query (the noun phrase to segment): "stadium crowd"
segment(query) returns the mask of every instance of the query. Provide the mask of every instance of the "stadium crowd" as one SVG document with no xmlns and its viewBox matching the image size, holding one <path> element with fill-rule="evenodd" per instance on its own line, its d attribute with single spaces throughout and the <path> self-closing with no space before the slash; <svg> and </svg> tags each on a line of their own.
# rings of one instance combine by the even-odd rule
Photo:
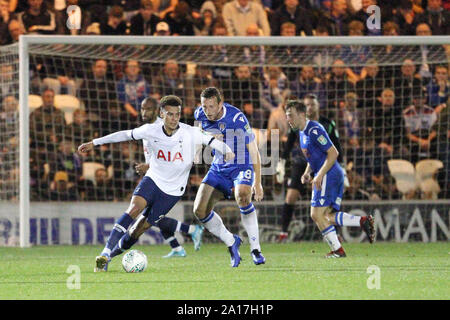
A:
<svg viewBox="0 0 450 320">
<path fill-rule="evenodd" d="M 289 130 L 283 108 L 284 101 L 291 97 L 303 98 L 307 94 L 315 94 L 320 102 L 321 113 L 336 122 L 344 152 L 344 163 L 350 183 L 345 192 L 345 199 L 375 199 L 419 198 L 423 196 L 417 190 L 403 196 L 397 189 L 387 166 L 388 159 L 404 159 L 414 163 L 422 159 L 439 159 L 445 164 L 438 177 L 441 190 L 439 197 L 449 198 L 450 167 L 449 144 L 449 48 L 445 46 L 422 46 L 371 46 L 285 47 L 244 46 L 237 48 L 214 46 L 209 51 L 210 63 L 194 65 L 171 58 L 160 63 L 127 59 L 66 59 L 62 57 L 35 54 L 30 57 L 30 90 L 32 95 L 41 97 L 43 104 L 32 110 L 30 117 L 30 155 L 32 200 L 84 200 L 119 201 L 129 197 L 140 177 L 134 171 L 134 164 L 144 160 L 141 144 L 127 143 L 102 147 L 89 154 L 78 153 L 75 148 L 81 143 L 119 130 L 132 129 L 140 124 L 140 104 L 147 95 L 157 99 L 168 94 L 179 95 L 184 101 L 182 121 L 194 125 L 194 110 L 199 104 L 200 91 L 206 87 L 217 86 L 222 90 L 225 101 L 241 109 L 249 120 L 261 144 L 270 138 L 270 130 L 279 129 L 281 143 L 285 143 Z M 20 34 L 106 35 L 187 36 L 275 36 L 450 35 L 450 1 L 432 0 L 260 0 L 215 0 L 211 1 L 151 0 L 65 0 L 0 0 L 0 45 L 16 43 Z M 2 176 L 0 197 L 10 198 L 18 197 L 12 186 L 17 180 L 18 170 L 12 163 L 17 154 L 18 96 L 17 65 L 2 63 L 0 73 L 0 134 Z M 380 5 L 383 24 L 380 30 L 369 30 L 366 25 L 368 6 Z M 58 95 L 69 95 L 77 98 L 82 106 L 69 115 L 56 105 L 55 100 Z M 283 186 L 278 184 L 274 176 L 263 176 L 267 199 L 282 199 Z M 81 29 L 72 31 L 66 27 L 69 5 L 79 5 L 82 11 Z M 183 199 L 192 200 L 207 166 L 202 165 L 193 168 L 190 185 Z M 83 163 L 101 163 L 88 179 L 83 172 Z M 114 55 L 119 48 L 111 46 L 105 50 Z M 235 62 L 233 67 L 214 62 Z M 267 136 L 262 129 L 269 129 Z"/>
</svg>

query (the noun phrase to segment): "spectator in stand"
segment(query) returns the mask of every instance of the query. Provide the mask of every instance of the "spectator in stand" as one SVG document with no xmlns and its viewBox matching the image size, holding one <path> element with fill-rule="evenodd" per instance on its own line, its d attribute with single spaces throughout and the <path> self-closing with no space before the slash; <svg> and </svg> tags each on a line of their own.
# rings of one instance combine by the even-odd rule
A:
<svg viewBox="0 0 450 320">
<path fill-rule="evenodd" d="M 442 7 L 442 0 L 428 0 L 428 5 L 422 14 L 416 16 L 416 23 L 427 23 L 431 28 L 433 35 L 450 35 L 450 12 Z"/>
<path fill-rule="evenodd" d="M 69 182 L 73 184 L 77 184 L 82 174 L 82 163 L 80 155 L 74 150 L 74 146 L 71 140 L 64 139 L 59 143 L 58 150 L 54 158 L 52 157 L 49 162 L 50 168 L 51 173 L 59 171 L 65 171 L 68 175 Z"/>
<path fill-rule="evenodd" d="M 3 97 L 0 112 L 0 132 L 3 132 L 0 136 L 0 150 L 7 145 L 10 139 L 16 137 L 17 133 L 17 129 L 19 125 L 19 118 L 18 101 L 12 94 L 7 96 Z"/>
<path fill-rule="evenodd" d="M 0 102 L 3 97 L 10 95 L 14 95 L 18 100 L 19 96 L 19 86 L 17 77 L 14 71 L 14 66 L 11 64 L 3 63 L 0 68 Z"/>
<path fill-rule="evenodd" d="M 360 100 L 360 104 L 364 109 L 370 108 L 374 108 L 376 100 L 380 95 L 382 90 L 386 87 L 386 79 L 380 74 L 379 70 L 378 62 L 374 59 L 369 59 L 366 64 L 363 68 L 361 74 L 361 78 L 356 84 L 356 92 Z"/>
<path fill-rule="evenodd" d="M 402 108 L 405 108 L 413 103 L 412 98 L 413 91 L 418 89 L 423 86 L 422 80 L 416 75 L 416 67 L 414 63 L 411 59 L 405 59 L 402 64 L 401 69 L 401 74 L 395 77 L 394 83 L 395 93 L 396 97 L 399 99 L 399 103 Z"/>
<path fill-rule="evenodd" d="M 19 36 L 23 34 L 24 34 L 24 32 L 18 20 L 12 19 L 9 21 L 8 28 L 8 43 L 15 43 L 19 41 Z"/>
<path fill-rule="evenodd" d="M 118 82 L 116 88 L 118 100 L 123 104 L 125 109 L 130 115 L 132 119 L 137 120 L 139 114 L 140 108 L 142 102 L 151 92 L 150 85 L 141 73 L 141 70 L 138 61 L 134 60 L 129 60 L 126 64 L 124 77 Z"/>
<path fill-rule="evenodd" d="M 355 90 L 353 83 L 349 81 L 347 74 L 347 68 L 343 60 L 337 58 L 332 65 L 331 72 L 326 75 L 325 80 L 325 86 L 327 94 L 328 108 L 332 111 L 336 111 L 340 107 L 344 100 L 345 93 Z M 331 118 L 334 118 L 333 114 L 328 116 Z"/>
<path fill-rule="evenodd" d="M 164 19 L 167 14 L 175 9 L 176 6 L 179 2 L 179 0 L 154 0 L 153 2 L 155 10 L 158 14 L 161 19 Z"/>
<path fill-rule="evenodd" d="M 164 21 L 168 24 L 173 35 L 189 36 L 194 35 L 194 20 L 191 14 L 191 10 L 188 4 L 184 1 L 180 1 L 175 7 L 173 11 L 168 12 L 165 16 Z"/>
<path fill-rule="evenodd" d="M 54 178 L 50 185 L 50 191 L 49 200 L 56 201 L 78 201 L 78 195 L 77 190 L 73 187 L 73 183 L 69 182 L 68 174 L 63 171 L 59 171 L 55 173 Z"/>
<path fill-rule="evenodd" d="M 63 35 L 84 35 L 88 33 L 86 31 L 91 22 L 90 15 L 90 11 L 83 11 L 81 15 L 81 20 L 80 29 L 69 29 L 67 26 L 67 22 L 69 18 L 67 11 L 68 7 L 72 5 L 78 5 L 80 1 L 76 0 L 66 0 L 66 7 L 56 11 L 56 17 L 57 33 Z"/>
<path fill-rule="evenodd" d="M 122 7 L 124 11 L 124 17 L 126 21 L 130 21 L 131 17 L 137 14 L 139 11 L 141 3 L 141 0 L 113 0 L 111 1 L 111 5 L 117 5 Z"/>
<path fill-rule="evenodd" d="M 350 17 L 348 13 L 348 9 L 346 0 L 332 0 L 330 10 L 329 12 L 322 11 L 318 22 L 318 26 L 321 25 L 325 26 L 328 30 L 329 35 L 334 36 L 343 36 L 348 34 L 347 26 L 350 21 Z"/>
<path fill-rule="evenodd" d="M 410 152 L 410 161 L 414 163 L 421 159 L 434 158 L 436 157 L 437 138 L 437 130 L 436 125 L 438 116 L 435 110 L 427 105 L 426 106 L 427 96 L 426 88 L 422 87 L 417 87 L 413 89 L 413 95 L 412 104 L 403 110 L 403 116 L 405 132 L 403 135 L 405 139 L 405 143 L 408 147 Z"/>
<path fill-rule="evenodd" d="M 309 18 L 311 12 L 309 12 L 299 5 L 299 0 L 284 0 L 284 4 L 282 5 L 272 14 L 270 28 L 271 26 L 271 35 L 277 36 L 281 34 L 281 25 L 286 22 L 290 22 L 296 25 L 296 35 L 305 35 L 312 36 L 312 26 L 311 22 Z"/>
<path fill-rule="evenodd" d="M 141 0 L 140 8 L 138 13 L 132 17 L 130 21 L 130 34 L 135 35 L 153 35 L 156 31 L 156 26 L 160 21 L 159 17 L 155 14 L 152 0 Z"/>
<path fill-rule="evenodd" d="M 436 65 L 433 78 L 427 86 L 429 101 L 428 99 L 428 103 L 431 107 L 440 109 L 444 107 L 449 100 L 450 86 L 447 67 L 440 65 Z"/>
<path fill-rule="evenodd" d="M 101 33 L 103 35 L 125 35 L 127 30 L 127 26 L 124 17 L 124 12 L 122 6 L 115 5 L 109 9 L 107 21 L 103 21 L 100 25 Z"/>
<path fill-rule="evenodd" d="M 85 105 L 85 109 L 88 114 L 88 118 L 92 120 L 98 120 L 99 117 L 104 119 L 108 117 L 108 103 L 116 99 L 116 89 L 114 81 L 110 80 L 110 76 L 107 76 L 108 72 L 108 64 L 106 60 L 100 59 L 94 62 L 90 71 L 87 75 L 82 84 L 80 90 L 80 97 Z"/>
<path fill-rule="evenodd" d="M 173 59 L 170 59 L 165 62 L 164 66 L 158 76 L 153 79 L 152 85 L 158 96 L 155 97 L 159 100 L 162 96 L 174 94 L 180 97 L 184 97 L 185 84 L 184 81 L 184 76 L 181 71 L 177 61 Z"/>
<path fill-rule="evenodd" d="M 228 34 L 234 36 L 245 36 L 247 28 L 251 24 L 256 24 L 262 31 L 264 36 L 270 36 L 271 33 L 267 15 L 261 4 L 248 0 L 234 0 L 224 4 L 222 15 L 228 31 Z"/>
<path fill-rule="evenodd" d="M 137 126 L 131 123 L 136 119 L 132 119 L 130 114 L 123 108 L 123 104 L 116 100 L 107 101 L 107 116 L 100 118 L 100 136 L 104 136 L 111 133 L 118 131 L 132 129 Z"/>
<path fill-rule="evenodd" d="M 341 58 L 346 64 L 350 66 L 347 70 L 347 73 L 351 82 L 355 83 L 362 78 L 362 74 L 361 73 L 363 69 L 361 65 L 365 63 L 368 59 L 372 58 L 371 46 L 357 45 L 352 45 L 350 46 L 343 46 L 341 49 Z M 349 36 L 363 36 L 364 25 L 361 21 L 354 20 L 349 23 L 348 28 L 349 32 Z"/>
<path fill-rule="evenodd" d="M 251 125 L 251 127 L 259 129 L 264 128 L 265 116 L 263 111 L 260 106 L 259 99 L 259 84 L 256 79 L 253 78 L 251 74 L 251 70 L 249 66 L 242 65 L 235 68 L 235 78 L 233 79 L 231 91 L 232 93 L 231 104 L 242 110 L 247 117 Z"/>
<path fill-rule="evenodd" d="M 266 111 L 271 112 L 279 106 L 284 100 L 288 93 L 289 83 L 286 75 L 282 71 L 280 67 L 274 65 L 270 65 L 265 67 L 261 89 L 262 89 L 261 95 L 261 102 L 262 106 Z"/>
<path fill-rule="evenodd" d="M 23 30 L 27 33 L 34 34 L 56 34 L 56 18 L 55 14 L 51 11 L 47 9 L 46 3 L 43 3 L 43 0 L 28 0 L 28 9 L 24 11 L 17 14 L 17 19 L 21 25 Z"/>
<path fill-rule="evenodd" d="M 356 12 L 353 16 L 353 19 L 357 20 L 364 24 L 365 27 L 364 32 L 365 35 L 374 36 L 381 35 L 381 28 L 379 29 L 368 29 L 366 23 L 372 14 L 367 13 L 367 9 L 371 6 L 373 5 L 377 5 L 377 0 L 362 0 L 361 3 L 361 9 Z M 382 18 L 388 15 L 385 12 L 381 13 Z"/>
<path fill-rule="evenodd" d="M 51 89 L 45 89 L 42 95 L 43 104 L 32 112 L 29 119 L 30 123 L 30 129 L 32 145 L 35 147 L 43 147 L 44 152 L 49 152 L 56 151 L 56 144 L 62 141 L 66 125 L 64 112 L 54 106 L 54 102 L 55 92 Z"/>
<path fill-rule="evenodd" d="M 260 45 L 255 45 L 253 46 L 241 46 L 242 51 L 239 52 L 239 56 L 243 56 L 245 63 L 257 63 L 264 64 L 266 59 L 266 52 L 264 46 Z M 261 31 L 256 24 L 251 24 L 247 27 L 246 34 L 247 37 L 257 37 L 261 35 Z M 252 74 L 255 78 L 260 79 L 263 73 L 263 68 L 254 66 L 256 67 L 251 67 Z"/>
<path fill-rule="evenodd" d="M 300 99 L 303 99 L 306 94 L 315 94 L 318 98 L 321 105 L 322 105 L 325 97 L 325 92 L 323 86 L 320 79 L 316 75 L 313 66 L 309 65 L 304 65 L 301 69 L 300 75 L 296 81 L 292 81 L 290 85 L 291 94 L 294 95 Z"/>
<path fill-rule="evenodd" d="M 420 61 L 421 65 L 418 73 L 423 80 L 427 81 L 432 78 L 432 74 L 430 69 L 429 62 L 436 61 L 444 61 L 447 59 L 445 51 L 443 45 L 420 45 L 420 47 L 412 46 L 408 55 L 412 57 L 414 61 Z M 419 23 L 416 28 L 416 36 L 432 36 L 432 32 L 430 26 L 426 23 Z"/>
<path fill-rule="evenodd" d="M 381 93 L 376 102 L 376 106 L 374 110 L 368 110 L 366 113 L 366 123 L 365 127 L 372 132 L 377 146 L 385 150 L 387 154 L 393 155 L 394 154 L 401 156 L 404 152 L 401 151 L 401 136 L 399 128 L 402 128 L 402 118 L 401 116 L 402 108 L 396 104 L 395 92 L 391 88 L 386 88 Z"/>
<path fill-rule="evenodd" d="M 345 137 L 344 141 L 346 142 L 348 148 L 357 148 L 360 144 L 359 138 L 360 140 L 361 123 L 362 115 L 358 107 L 358 98 L 355 92 L 349 92 L 345 94 L 344 103 L 340 111 L 341 122 L 344 126 L 345 130 Z"/>
<path fill-rule="evenodd" d="M 94 177 L 95 181 L 93 192 L 87 192 L 86 195 L 88 199 L 86 200 L 99 201 L 109 201 L 120 200 L 114 198 L 114 187 L 112 183 L 111 177 L 108 177 L 108 171 L 102 168 L 100 168 L 95 171 Z"/>
<path fill-rule="evenodd" d="M 401 35 L 415 35 L 414 29 L 415 25 L 414 22 L 415 14 L 413 10 L 413 3 L 409 0 L 401 0 L 395 11 L 396 11 L 392 19 L 400 28 Z"/>
<path fill-rule="evenodd" d="M 279 140 L 282 144 L 287 142 L 288 135 L 290 128 L 289 124 L 287 121 L 286 115 L 284 109 L 284 105 L 282 101 L 278 107 L 271 110 L 268 122 L 267 131 L 268 129 L 267 136 L 268 140 L 271 140 L 271 135 L 273 130 L 279 130 Z"/>
<path fill-rule="evenodd" d="M 8 1 L 4 0 L 0 0 L 0 45 L 4 45 L 12 43 L 11 42 L 11 38 L 9 37 L 8 26 L 10 19 L 11 21 L 10 17 L 9 6 Z"/>
<path fill-rule="evenodd" d="M 75 146 L 79 145 L 84 141 L 90 141 L 95 138 L 99 137 L 99 133 L 88 119 L 87 114 L 84 110 L 78 109 L 73 112 L 73 122 L 66 127 L 65 133 L 66 139 L 71 139 L 71 140 Z"/>
<path fill-rule="evenodd" d="M 217 12 L 215 7 L 212 1 L 205 1 L 201 8 L 200 12 L 200 16 L 194 20 L 194 32 L 196 36 L 208 36 L 213 34 L 213 28 L 217 21 Z"/>
<path fill-rule="evenodd" d="M 154 34 L 154 36 L 169 36 L 171 35 L 171 31 L 169 26 L 166 22 L 162 21 L 160 21 L 156 26 L 156 31 Z"/>
<path fill-rule="evenodd" d="M 205 88 L 215 86 L 215 82 L 213 78 L 212 73 L 211 67 L 204 65 L 197 65 L 195 69 L 195 73 L 192 78 L 189 79 L 191 89 L 194 103 L 194 105 L 200 105 L 200 97 L 201 93 Z"/>
</svg>

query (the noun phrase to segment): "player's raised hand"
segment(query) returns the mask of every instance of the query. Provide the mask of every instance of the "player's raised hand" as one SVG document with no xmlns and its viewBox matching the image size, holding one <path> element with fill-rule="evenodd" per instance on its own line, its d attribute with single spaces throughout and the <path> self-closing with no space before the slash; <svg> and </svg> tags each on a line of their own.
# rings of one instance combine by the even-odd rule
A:
<svg viewBox="0 0 450 320">
<path fill-rule="evenodd" d="M 135 169 L 137 174 L 142 175 L 146 173 L 149 168 L 149 165 L 145 163 L 135 163 Z"/>
<path fill-rule="evenodd" d="M 92 141 L 90 142 L 81 144 L 78 148 L 78 151 L 81 152 L 88 152 L 92 150 L 93 150 L 94 146 Z"/>
<path fill-rule="evenodd" d="M 227 152 L 224 157 L 224 159 L 226 162 L 230 162 L 234 160 L 235 156 L 236 155 L 232 152 Z"/>
<path fill-rule="evenodd" d="M 262 185 L 259 183 L 252 186 L 252 192 L 254 195 L 254 197 L 255 201 L 259 202 L 260 201 L 263 199 L 264 193 Z"/>
<path fill-rule="evenodd" d="M 306 173 L 302 175 L 301 180 L 302 184 L 310 183 L 311 181 L 311 177 L 309 173 Z"/>
</svg>

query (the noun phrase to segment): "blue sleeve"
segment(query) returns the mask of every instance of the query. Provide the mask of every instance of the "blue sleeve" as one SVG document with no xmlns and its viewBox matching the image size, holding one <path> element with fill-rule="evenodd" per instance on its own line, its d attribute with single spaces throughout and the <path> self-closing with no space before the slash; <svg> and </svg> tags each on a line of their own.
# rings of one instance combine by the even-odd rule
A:
<svg viewBox="0 0 450 320">
<path fill-rule="evenodd" d="M 327 152 L 333 145 L 330 138 L 329 137 L 325 130 L 321 127 L 316 126 L 309 129 L 309 135 L 310 141 L 320 148 L 323 152 Z"/>
<path fill-rule="evenodd" d="M 241 112 L 239 112 L 234 116 L 232 121 L 234 122 L 234 128 L 243 130 L 244 132 L 248 137 L 248 143 L 252 142 L 255 138 L 255 136 L 249 123 L 248 120 L 245 115 Z"/>
</svg>

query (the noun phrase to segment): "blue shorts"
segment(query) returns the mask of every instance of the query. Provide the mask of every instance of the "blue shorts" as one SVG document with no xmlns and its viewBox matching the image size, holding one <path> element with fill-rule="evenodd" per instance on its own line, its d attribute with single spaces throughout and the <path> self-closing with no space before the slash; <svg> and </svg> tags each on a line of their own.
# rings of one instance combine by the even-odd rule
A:
<svg viewBox="0 0 450 320">
<path fill-rule="evenodd" d="M 211 166 L 208 172 L 204 178 L 202 182 L 207 184 L 220 191 L 224 194 L 225 198 L 227 199 L 231 198 L 232 188 L 239 184 L 243 184 L 252 186 L 254 179 L 254 171 L 252 166 L 234 166 L 230 168 L 219 168 L 215 166 Z"/>
<path fill-rule="evenodd" d="M 311 200 L 311 207 L 325 207 L 332 206 L 335 210 L 339 210 L 341 205 L 343 195 L 344 187 L 344 174 L 342 168 L 339 166 L 335 166 L 327 172 L 323 178 L 322 183 L 321 190 L 316 190 L 316 188 L 313 188 Z"/>
<path fill-rule="evenodd" d="M 147 206 L 144 211 L 143 214 L 151 225 L 155 225 L 162 217 L 166 215 L 181 198 L 181 196 L 175 196 L 169 195 L 163 192 L 154 182 L 149 176 L 145 176 L 138 185 L 135 189 L 133 195 L 142 196 L 147 202 Z"/>
</svg>

